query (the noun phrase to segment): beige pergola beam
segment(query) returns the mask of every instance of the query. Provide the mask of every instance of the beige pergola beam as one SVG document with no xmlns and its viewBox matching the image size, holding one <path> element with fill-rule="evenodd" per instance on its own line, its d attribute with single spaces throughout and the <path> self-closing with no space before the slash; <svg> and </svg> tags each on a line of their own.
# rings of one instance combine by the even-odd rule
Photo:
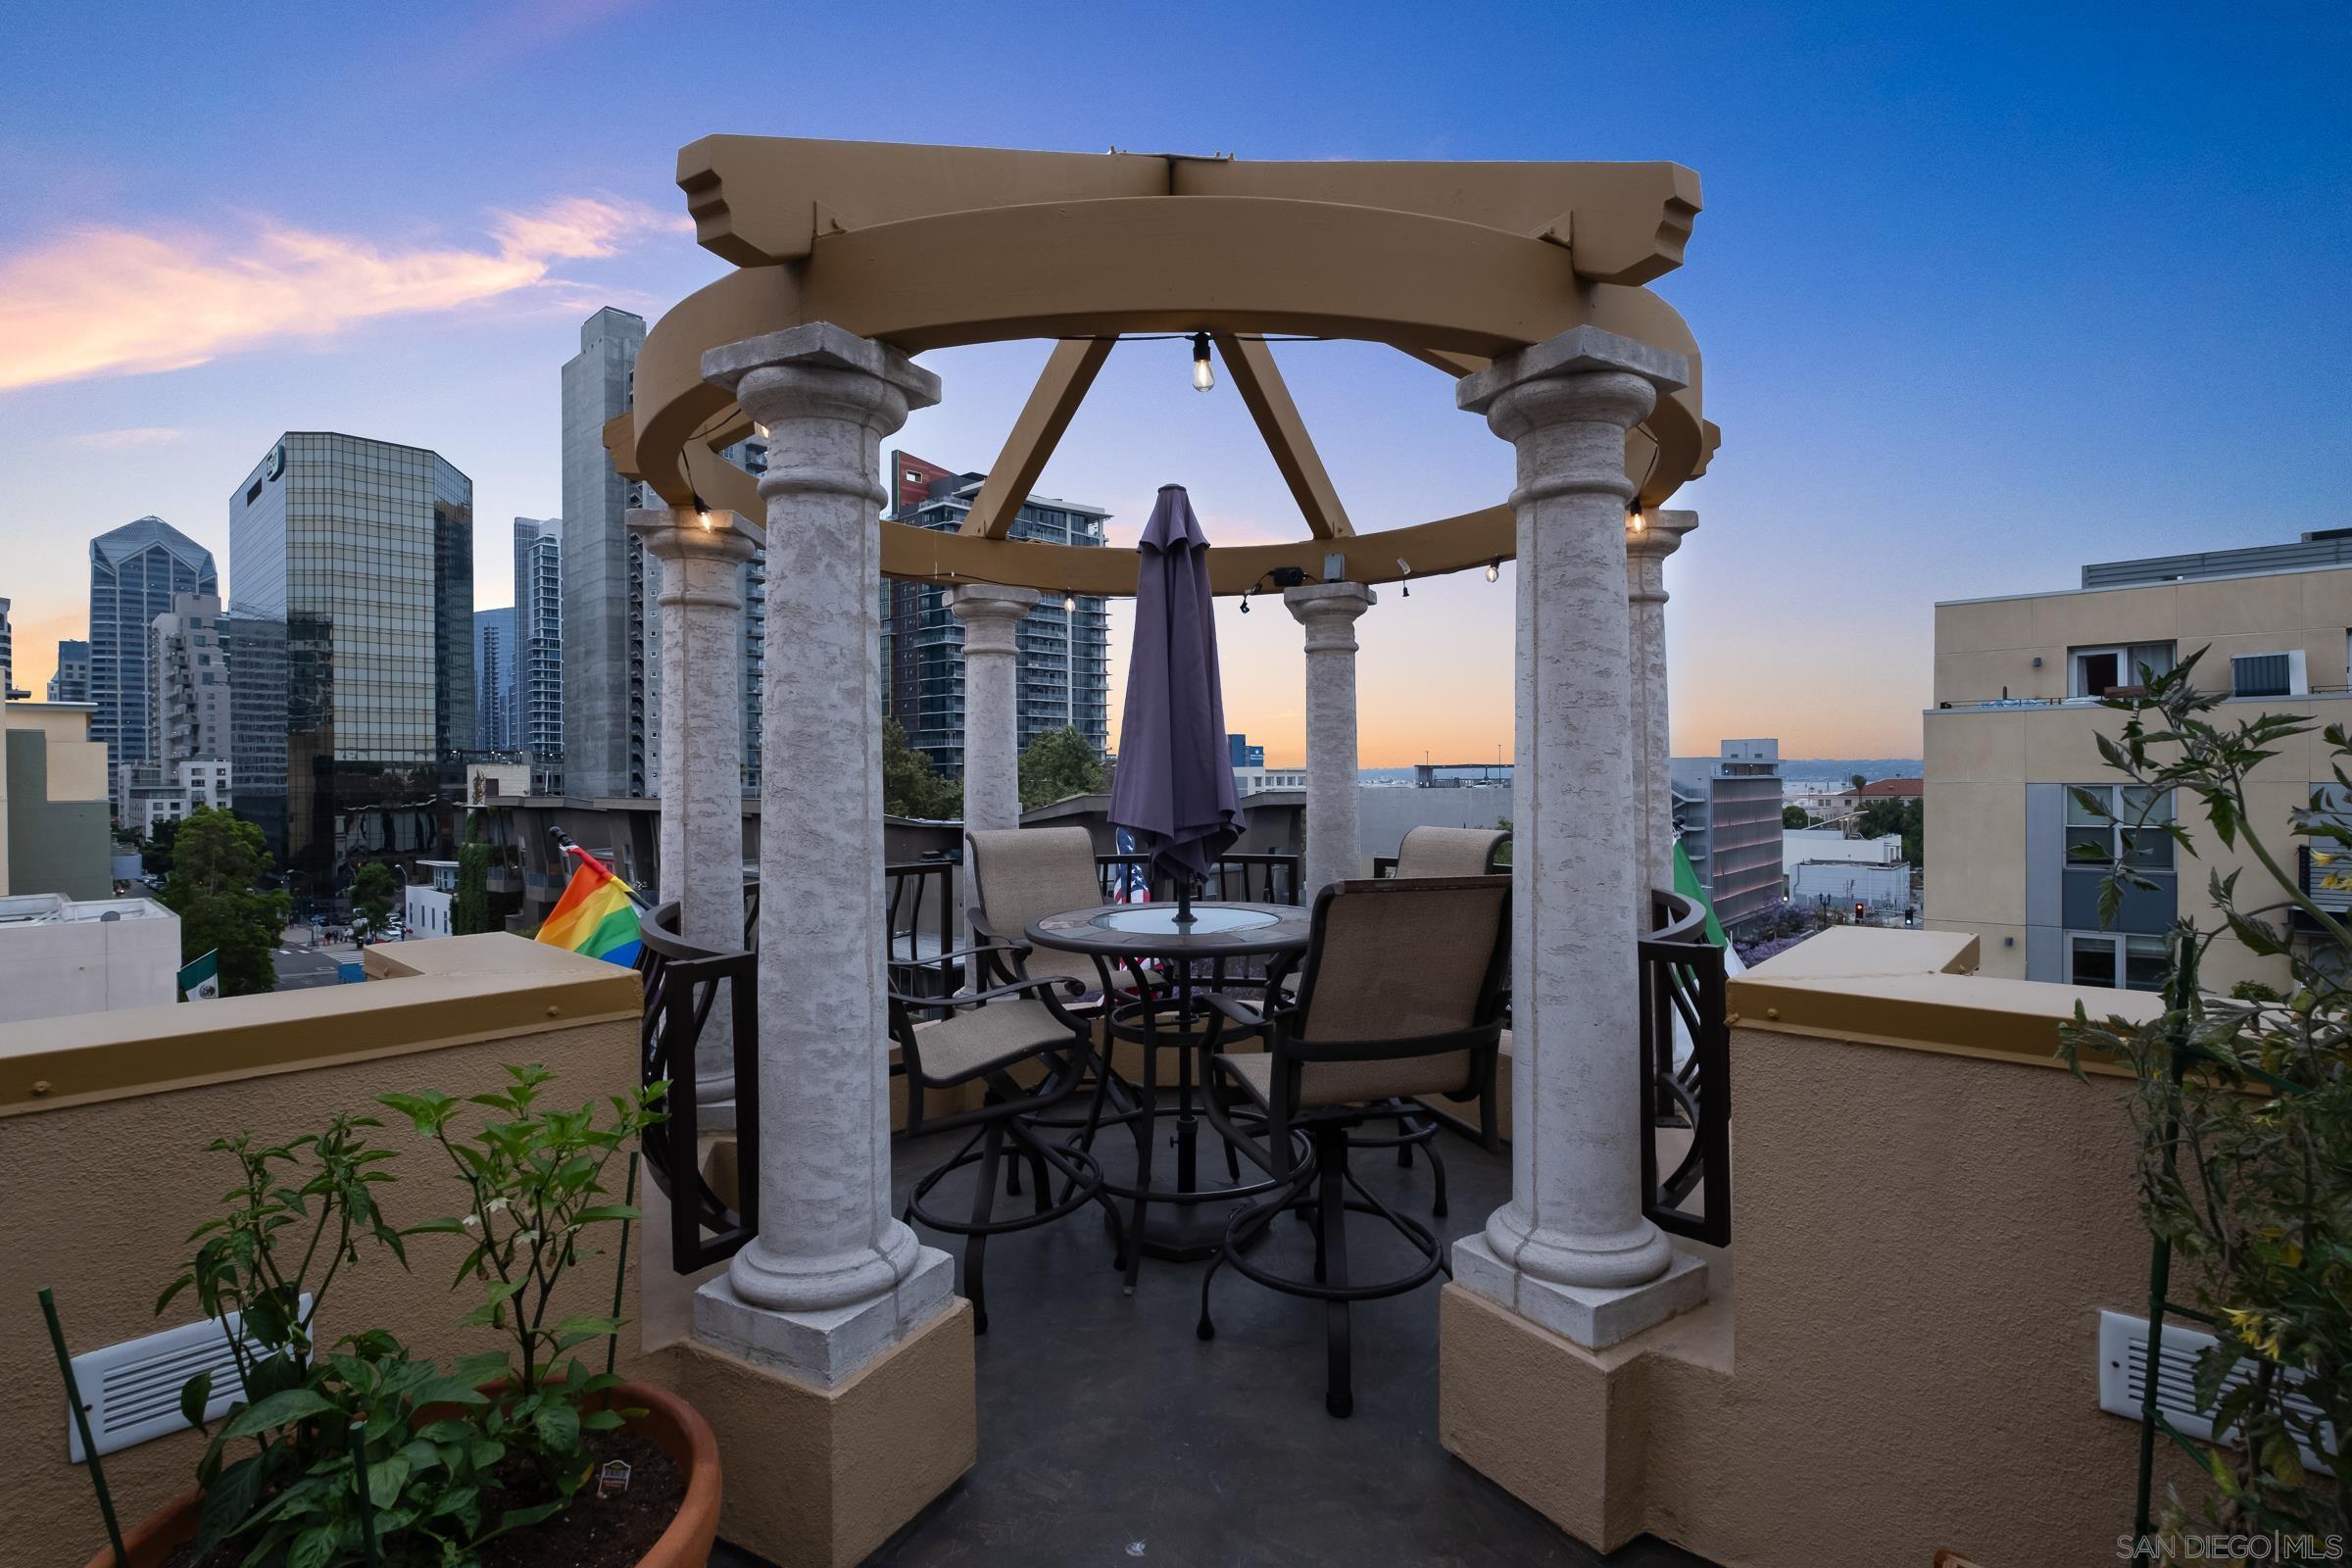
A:
<svg viewBox="0 0 2352 1568">
<path fill-rule="evenodd" d="M 1323 539 L 1351 536 L 1355 532 L 1266 343 L 1261 338 L 1217 332 L 1212 338 L 1237 389 L 1307 523 L 1312 538 Z"/>
<path fill-rule="evenodd" d="M 1110 337 L 1058 341 L 961 526 L 961 533 L 995 539 L 1004 539 L 1116 341 Z"/>
</svg>

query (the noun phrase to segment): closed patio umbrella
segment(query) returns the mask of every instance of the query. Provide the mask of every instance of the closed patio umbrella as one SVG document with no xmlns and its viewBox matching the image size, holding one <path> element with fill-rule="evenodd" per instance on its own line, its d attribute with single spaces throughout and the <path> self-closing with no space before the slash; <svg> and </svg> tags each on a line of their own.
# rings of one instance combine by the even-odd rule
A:
<svg viewBox="0 0 2352 1568">
<path fill-rule="evenodd" d="M 1225 726 L 1204 536 L 1182 486 L 1162 486 L 1140 543 L 1135 623 L 1109 821 L 1130 830 L 1139 848 L 1152 855 L 1154 868 L 1177 880 L 1180 923 L 1191 923 L 1191 892 L 1242 831 Z"/>
</svg>

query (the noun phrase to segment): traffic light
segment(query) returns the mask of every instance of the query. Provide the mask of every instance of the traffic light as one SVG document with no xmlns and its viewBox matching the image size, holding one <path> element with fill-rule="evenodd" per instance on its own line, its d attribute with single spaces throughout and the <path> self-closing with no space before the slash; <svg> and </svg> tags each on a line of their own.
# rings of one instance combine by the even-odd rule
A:
<svg viewBox="0 0 2352 1568">
<path fill-rule="evenodd" d="M 1857 901 L 1854 906 L 1854 922 L 1858 925 L 1863 923 L 1866 910 L 1866 904 L 1862 901 Z"/>
</svg>

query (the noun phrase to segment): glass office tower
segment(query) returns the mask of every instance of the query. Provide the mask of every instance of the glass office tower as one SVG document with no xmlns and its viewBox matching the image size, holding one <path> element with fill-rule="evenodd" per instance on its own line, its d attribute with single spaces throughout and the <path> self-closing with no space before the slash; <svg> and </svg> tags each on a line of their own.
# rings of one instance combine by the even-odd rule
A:
<svg viewBox="0 0 2352 1568">
<path fill-rule="evenodd" d="M 91 723 L 90 738 L 109 745 L 111 794 L 125 767 L 147 760 L 150 729 L 149 694 L 151 666 L 148 636 L 154 617 L 171 612 L 175 595 L 219 595 L 219 580 L 212 553 L 157 516 L 148 515 L 92 539 L 89 549 L 90 698 L 99 709 Z"/>
<path fill-rule="evenodd" d="M 302 898 L 344 897 L 354 868 L 365 859 L 446 852 L 463 784 L 461 754 L 474 742 L 475 716 L 470 479 L 431 451 L 328 432 L 289 432 L 262 459 L 230 501 L 230 645 L 237 807 L 263 827 Z"/>
</svg>

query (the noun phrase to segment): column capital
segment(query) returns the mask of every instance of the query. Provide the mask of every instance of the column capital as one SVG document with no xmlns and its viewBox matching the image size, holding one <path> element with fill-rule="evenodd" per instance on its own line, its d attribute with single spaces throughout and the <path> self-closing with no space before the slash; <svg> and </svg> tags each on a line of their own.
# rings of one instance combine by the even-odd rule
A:
<svg viewBox="0 0 2352 1568">
<path fill-rule="evenodd" d="M 1308 652 L 1334 651 L 1352 652 L 1358 647 L 1351 626 L 1378 598 L 1370 586 L 1352 582 L 1320 582 L 1283 589 L 1283 602 L 1291 613 L 1306 630 L 1305 647 Z"/>
<path fill-rule="evenodd" d="M 714 509 L 701 516 L 692 506 L 666 508 L 627 510 L 624 517 L 625 527 L 642 541 L 645 549 L 663 561 L 703 559 L 732 563 L 747 562 L 765 542 L 762 528 L 733 511 Z"/>
<path fill-rule="evenodd" d="M 731 393 L 745 414 L 769 429 L 768 467 L 758 483 L 761 496 L 770 500 L 791 495 L 839 494 L 879 505 L 887 498 L 865 453 L 856 449 L 851 437 L 878 438 L 900 429 L 909 413 L 939 402 L 941 380 L 887 344 L 858 337 L 829 322 L 812 322 L 711 349 L 700 361 L 705 380 Z"/>
<path fill-rule="evenodd" d="M 830 322 L 819 320 L 707 350 L 699 364 L 705 380 L 740 395 L 747 382 L 764 370 L 809 369 L 857 372 L 900 391 L 910 411 L 938 403 L 942 388 L 938 375 L 915 365 L 903 352 L 877 340 L 861 338 Z"/>
<path fill-rule="evenodd" d="M 1484 368 L 1461 378 L 1457 385 L 1457 405 L 1462 411 L 1492 415 L 1504 395 L 1533 382 L 1613 372 L 1633 376 L 1649 384 L 1653 401 L 1656 395 L 1688 386 L 1691 369 L 1687 356 L 1589 325 L 1581 325 L 1547 340 L 1500 356 Z"/>
<path fill-rule="evenodd" d="M 1042 597 L 1037 589 L 989 583 L 958 583 L 949 588 L 943 598 L 948 610 L 966 625 L 965 650 L 967 654 L 1014 653 L 1013 630 Z"/>
<path fill-rule="evenodd" d="M 1695 511 L 1660 511 L 1629 514 L 1626 535 L 1629 574 L 1629 601 L 1635 604 L 1666 604 L 1668 597 L 1664 587 L 1663 560 L 1677 551 L 1684 537 L 1699 524 Z"/>
</svg>

